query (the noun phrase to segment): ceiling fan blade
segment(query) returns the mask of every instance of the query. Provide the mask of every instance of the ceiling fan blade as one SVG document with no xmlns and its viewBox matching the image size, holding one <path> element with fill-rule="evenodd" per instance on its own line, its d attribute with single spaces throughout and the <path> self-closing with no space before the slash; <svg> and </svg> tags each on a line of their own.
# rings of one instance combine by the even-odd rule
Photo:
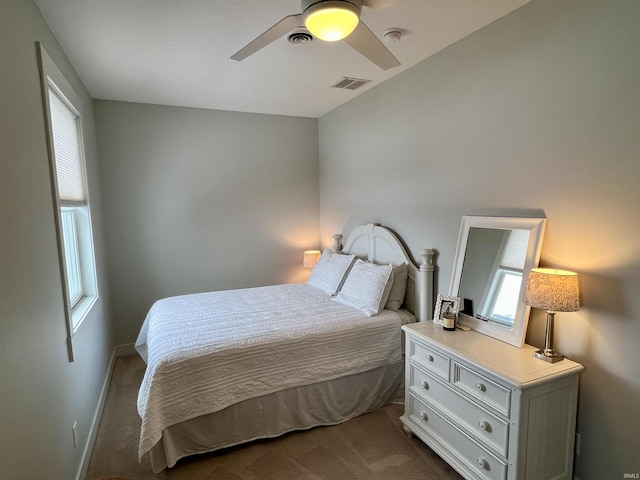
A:
<svg viewBox="0 0 640 480">
<path fill-rule="evenodd" d="M 231 59 L 239 61 L 243 60 L 249 56 L 273 42 L 303 24 L 302 18 L 302 14 L 288 16 L 283 19 L 271 27 L 233 55 Z"/>
<path fill-rule="evenodd" d="M 354 32 L 344 39 L 343 41 L 364 56 L 384 70 L 386 70 L 400 65 L 400 63 L 396 58 L 361 20 Z"/>
<path fill-rule="evenodd" d="M 400 2 L 401 0 L 363 0 L 363 5 L 375 10 L 386 8 Z"/>
</svg>

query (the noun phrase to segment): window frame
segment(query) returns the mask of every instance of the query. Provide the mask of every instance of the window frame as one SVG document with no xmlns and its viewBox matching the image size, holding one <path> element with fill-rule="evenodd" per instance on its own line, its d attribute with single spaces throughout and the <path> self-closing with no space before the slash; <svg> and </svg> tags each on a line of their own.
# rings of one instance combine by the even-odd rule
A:
<svg viewBox="0 0 640 480">
<path fill-rule="evenodd" d="M 86 176 L 86 163 L 82 124 L 82 102 L 41 44 L 36 42 L 37 49 L 46 138 L 49 161 L 54 213 L 62 286 L 62 292 L 67 334 L 67 345 L 69 361 L 74 362 L 73 343 L 73 336 L 91 313 L 99 298 L 99 293 L 91 216 L 90 200 Z M 60 198 L 50 102 L 50 90 L 54 91 L 57 96 L 75 117 L 76 123 L 80 161 L 80 170 L 84 191 L 84 201 L 68 201 Z M 69 253 L 76 256 L 77 269 L 82 295 L 70 291 L 68 260 Z M 75 248 L 70 248 L 71 252 L 67 251 L 70 246 L 65 241 L 65 229 L 63 212 L 73 214 L 74 233 L 73 238 Z"/>
</svg>

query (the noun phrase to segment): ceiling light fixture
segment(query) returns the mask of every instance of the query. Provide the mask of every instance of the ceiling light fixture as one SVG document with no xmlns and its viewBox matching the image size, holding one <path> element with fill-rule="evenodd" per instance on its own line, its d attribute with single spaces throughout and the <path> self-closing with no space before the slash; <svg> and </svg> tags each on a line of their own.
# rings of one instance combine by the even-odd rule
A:
<svg viewBox="0 0 640 480">
<path fill-rule="evenodd" d="M 322 40 L 331 42 L 342 40 L 352 33 L 358 25 L 362 2 L 359 0 L 303 0 L 303 16 L 306 28 L 316 37 Z"/>
</svg>

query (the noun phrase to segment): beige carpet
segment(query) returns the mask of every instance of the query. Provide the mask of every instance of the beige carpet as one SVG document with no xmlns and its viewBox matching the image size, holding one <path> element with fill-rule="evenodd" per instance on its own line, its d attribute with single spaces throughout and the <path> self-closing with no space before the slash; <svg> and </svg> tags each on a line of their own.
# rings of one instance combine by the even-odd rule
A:
<svg viewBox="0 0 640 480">
<path fill-rule="evenodd" d="M 138 357 L 121 357 L 116 363 L 86 480 L 118 479 L 135 480 L 159 479 L 182 480 L 419 480 L 460 480 L 460 476 L 418 439 L 407 437 L 398 418 L 402 414 L 403 406 L 394 404 L 335 426 L 317 428 L 302 432 L 295 432 L 276 439 L 259 441 L 246 445 L 182 460 L 175 467 L 156 474 L 152 473 L 148 462 L 138 463 L 137 456 L 140 422 L 136 409 L 136 398 L 146 364 Z"/>
</svg>

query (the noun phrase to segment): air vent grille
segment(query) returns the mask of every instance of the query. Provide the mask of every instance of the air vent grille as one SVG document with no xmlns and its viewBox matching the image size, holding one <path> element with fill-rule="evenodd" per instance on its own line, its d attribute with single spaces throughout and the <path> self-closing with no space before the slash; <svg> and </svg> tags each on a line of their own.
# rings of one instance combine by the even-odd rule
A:
<svg viewBox="0 0 640 480">
<path fill-rule="evenodd" d="M 348 77 L 344 77 L 331 87 L 333 88 L 338 88 L 351 90 L 355 90 L 361 87 L 366 84 L 371 82 L 371 80 L 352 78 Z"/>
<path fill-rule="evenodd" d="M 294 45 L 305 45 L 309 44 L 313 42 L 314 38 L 307 30 L 303 29 L 298 29 L 290 34 L 288 37 L 289 42 Z"/>
</svg>

